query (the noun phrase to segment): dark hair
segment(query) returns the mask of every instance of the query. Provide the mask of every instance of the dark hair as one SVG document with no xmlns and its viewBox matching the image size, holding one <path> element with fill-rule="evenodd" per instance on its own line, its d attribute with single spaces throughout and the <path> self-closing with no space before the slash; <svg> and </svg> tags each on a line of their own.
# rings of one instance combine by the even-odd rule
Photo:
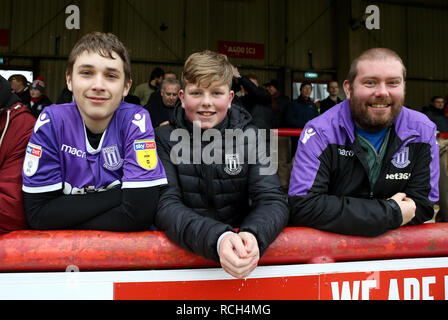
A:
<svg viewBox="0 0 448 320">
<path fill-rule="evenodd" d="M 103 57 L 114 59 L 113 52 L 114 52 L 122 59 L 125 78 L 125 83 L 128 83 L 131 79 L 131 65 L 128 52 L 126 48 L 118 38 L 118 37 L 111 33 L 92 32 L 83 36 L 74 46 L 69 56 L 67 66 L 66 73 L 71 76 L 73 71 L 73 67 L 77 57 L 86 51 L 90 53 L 91 52 L 97 53 Z"/>
<path fill-rule="evenodd" d="M 300 87 L 300 89 L 301 91 L 304 86 L 308 85 L 312 87 L 312 83 L 310 81 L 306 81 L 302 83 Z"/>
<path fill-rule="evenodd" d="M 162 68 L 158 67 L 157 67 L 151 72 L 150 77 L 150 81 L 153 80 L 157 78 L 163 77 L 165 73 Z"/>
<path fill-rule="evenodd" d="M 436 101 L 434 100 L 441 99 L 445 100 L 444 97 L 440 96 L 439 96 L 433 96 L 430 100 L 431 103 L 433 103 Z"/>
<path fill-rule="evenodd" d="M 272 86 L 278 90 L 279 90 L 280 86 L 279 85 L 279 81 L 276 79 L 271 79 L 269 82 L 262 84 L 266 87 Z"/>
</svg>

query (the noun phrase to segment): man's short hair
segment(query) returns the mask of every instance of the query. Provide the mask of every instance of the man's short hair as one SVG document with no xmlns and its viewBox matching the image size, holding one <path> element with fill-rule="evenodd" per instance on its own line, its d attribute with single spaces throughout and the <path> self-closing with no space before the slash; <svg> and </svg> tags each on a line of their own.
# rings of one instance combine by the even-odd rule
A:
<svg viewBox="0 0 448 320">
<path fill-rule="evenodd" d="M 347 80 L 352 88 L 353 87 L 354 79 L 356 78 L 358 71 L 357 67 L 359 62 L 365 60 L 380 60 L 391 59 L 389 58 L 395 59 L 401 63 L 403 71 L 403 79 L 407 78 L 406 77 L 406 69 L 400 56 L 394 51 L 390 49 L 386 48 L 374 48 L 364 51 L 362 54 L 352 61 L 349 72 L 348 72 L 346 81 Z"/>
<path fill-rule="evenodd" d="M 150 81 L 156 79 L 157 79 L 164 76 L 165 73 L 162 68 L 158 67 L 154 68 L 150 75 Z"/>
<path fill-rule="evenodd" d="M 125 83 L 128 83 L 131 79 L 131 64 L 128 52 L 126 48 L 118 38 L 118 37 L 111 33 L 92 32 L 85 35 L 75 44 L 68 58 L 66 73 L 71 76 L 73 71 L 73 67 L 77 57 L 86 51 L 90 53 L 94 52 L 103 57 L 113 59 L 113 51 L 122 59 L 125 78 Z"/>
<path fill-rule="evenodd" d="M 209 86 L 213 81 L 218 81 L 228 85 L 230 89 L 232 87 L 233 71 L 232 66 L 225 55 L 214 52 L 212 51 L 206 50 L 204 51 L 191 54 L 187 59 L 185 63 L 181 78 L 182 88 L 184 88 L 189 83 L 200 85 L 204 84 L 205 86 Z"/>
<path fill-rule="evenodd" d="M 180 90 L 180 84 L 179 80 L 172 78 L 166 78 L 168 79 L 164 79 L 161 84 L 161 89 L 164 89 L 166 85 L 177 85 L 179 88 Z"/>
<path fill-rule="evenodd" d="M 431 103 L 434 103 L 435 101 L 436 100 L 441 99 L 445 100 L 444 97 L 440 96 L 433 96 L 430 100 Z"/>
<path fill-rule="evenodd" d="M 276 79 L 271 79 L 270 81 L 263 84 L 263 86 L 267 87 L 271 86 L 278 90 L 280 90 L 280 88 L 279 81 Z"/>
<path fill-rule="evenodd" d="M 308 85 L 312 87 L 312 83 L 309 81 L 304 81 L 306 82 L 301 83 L 300 88 L 300 92 L 304 86 Z"/>
</svg>

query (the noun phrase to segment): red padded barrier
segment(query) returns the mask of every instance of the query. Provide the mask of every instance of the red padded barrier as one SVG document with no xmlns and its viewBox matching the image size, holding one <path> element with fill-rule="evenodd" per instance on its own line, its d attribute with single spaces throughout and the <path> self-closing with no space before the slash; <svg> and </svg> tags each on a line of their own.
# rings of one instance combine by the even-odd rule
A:
<svg viewBox="0 0 448 320">
<path fill-rule="evenodd" d="M 280 136 L 300 136 L 302 129 L 283 128 L 282 128 L 278 128 L 280 129 L 272 129 L 274 130 L 274 134 Z"/>
<path fill-rule="evenodd" d="M 180 268 L 215 267 L 217 264 L 180 248 L 168 239 L 162 231 L 151 231 L 128 233 L 97 231 L 16 231 L 0 236 L 0 271 L 5 272 L 38 271 L 62 271 L 77 268 L 82 271 L 91 270 L 175 269 Z M 429 223 L 417 226 L 409 226 L 390 231 L 378 237 L 362 237 L 341 235 L 303 227 L 291 227 L 285 228 L 263 256 L 259 264 L 264 265 L 296 264 L 305 263 L 385 259 L 448 256 L 448 223 Z"/>
<path fill-rule="evenodd" d="M 76 268 L 83 270 L 123 270 L 216 267 L 216 263 L 184 250 L 172 242 L 160 231 L 152 231 L 128 233 L 97 231 L 41 231 L 23 230 L 0 235 L 0 272 L 43 271 L 63 271 Z M 448 223 L 431 223 L 418 226 L 403 227 L 373 238 L 340 235 L 303 227 L 285 228 L 261 259 L 259 265 L 272 265 L 384 259 L 448 256 Z M 299 136 L 302 129 L 273 129 L 278 136 Z M 447 139 L 448 133 L 439 133 L 442 138 Z"/>
</svg>

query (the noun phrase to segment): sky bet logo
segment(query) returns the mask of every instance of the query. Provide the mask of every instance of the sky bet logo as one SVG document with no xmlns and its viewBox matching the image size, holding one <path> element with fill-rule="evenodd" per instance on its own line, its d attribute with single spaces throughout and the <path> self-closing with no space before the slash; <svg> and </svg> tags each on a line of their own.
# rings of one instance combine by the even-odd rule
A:
<svg viewBox="0 0 448 320">
<path fill-rule="evenodd" d="M 155 141 L 147 140 L 143 140 L 145 141 L 135 141 L 134 144 L 134 150 L 137 151 L 148 150 L 152 150 L 156 149 L 156 146 Z"/>
<path fill-rule="evenodd" d="M 36 147 L 28 145 L 26 153 L 37 157 L 40 158 L 42 154 L 42 149 L 36 146 Z"/>
</svg>

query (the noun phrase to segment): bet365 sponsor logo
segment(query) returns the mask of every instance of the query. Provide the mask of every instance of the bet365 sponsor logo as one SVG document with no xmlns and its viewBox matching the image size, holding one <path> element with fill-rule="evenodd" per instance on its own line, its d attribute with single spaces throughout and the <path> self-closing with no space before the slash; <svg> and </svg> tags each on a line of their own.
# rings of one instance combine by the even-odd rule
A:
<svg viewBox="0 0 448 320">
<path fill-rule="evenodd" d="M 411 176 L 411 173 L 396 173 L 394 174 L 386 174 L 386 179 L 389 180 L 409 180 Z"/>
</svg>

